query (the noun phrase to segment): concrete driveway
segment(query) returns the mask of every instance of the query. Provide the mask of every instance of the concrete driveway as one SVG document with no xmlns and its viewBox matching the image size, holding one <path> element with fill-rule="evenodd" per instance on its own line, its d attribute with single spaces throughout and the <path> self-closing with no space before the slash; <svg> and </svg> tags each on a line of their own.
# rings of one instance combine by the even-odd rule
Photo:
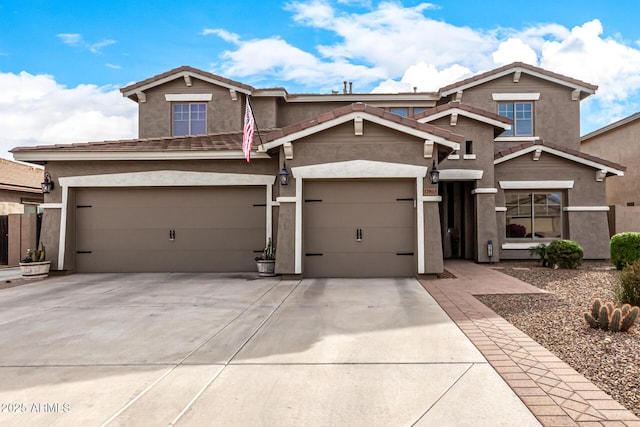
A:
<svg viewBox="0 0 640 427">
<path fill-rule="evenodd" d="M 74 425 L 281 426 L 343 425 L 348 426 L 458 426 L 539 425 L 535 418 L 415 279 L 322 279 L 287 281 L 202 274 L 103 274 L 60 277 L 0 291 L 0 426 Z"/>
</svg>

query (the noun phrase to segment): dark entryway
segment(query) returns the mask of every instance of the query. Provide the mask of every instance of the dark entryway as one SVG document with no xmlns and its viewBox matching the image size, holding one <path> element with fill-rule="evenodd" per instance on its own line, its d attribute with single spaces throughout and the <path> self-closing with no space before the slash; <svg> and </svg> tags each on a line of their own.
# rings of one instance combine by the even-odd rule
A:
<svg viewBox="0 0 640 427">
<path fill-rule="evenodd" d="M 8 215 L 1 215 L 0 218 L 0 265 L 8 265 Z"/>
<path fill-rule="evenodd" d="M 473 259 L 475 255 L 474 253 L 475 227 L 474 223 L 475 213 L 473 201 L 471 193 L 474 187 L 474 182 L 467 182 L 449 181 L 440 183 L 439 191 L 442 196 L 442 202 L 440 206 L 440 214 L 442 231 L 443 255 L 445 259 Z"/>
</svg>

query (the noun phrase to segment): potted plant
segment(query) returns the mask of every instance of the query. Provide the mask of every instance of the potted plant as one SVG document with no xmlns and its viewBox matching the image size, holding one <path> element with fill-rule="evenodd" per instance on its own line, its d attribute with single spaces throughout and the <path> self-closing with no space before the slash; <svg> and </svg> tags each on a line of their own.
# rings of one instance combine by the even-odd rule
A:
<svg viewBox="0 0 640 427">
<path fill-rule="evenodd" d="M 27 280 L 47 278 L 50 270 L 50 261 L 46 261 L 46 250 L 44 244 L 41 243 L 41 248 L 34 251 L 28 248 L 26 257 L 19 263 L 21 269 L 22 277 Z"/>
<path fill-rule="evenodd" d="M 276 250 L 273 246 L 271 237 L 269 238 L 266 246 L 260 256 L 255 258 L 257 265 L 259 276 L 266 277 L 275 276 L 275 256 Z"/>
</svg>

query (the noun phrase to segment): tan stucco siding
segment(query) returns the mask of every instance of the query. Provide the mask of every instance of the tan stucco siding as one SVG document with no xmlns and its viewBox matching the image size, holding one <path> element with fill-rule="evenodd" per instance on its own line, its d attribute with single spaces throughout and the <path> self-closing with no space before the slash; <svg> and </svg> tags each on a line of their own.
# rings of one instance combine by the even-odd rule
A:
<svg viewBox="0 0 640 427">
<path fill-rule="evenodd" d="M 545 141 L 578 150 L 580 143 L 580 102 L 571 100 L 571 88 L 559 85 L 527 75 L 523 73 L 518 83 L 513 83 L 513 75 L 506 76 L 466 90 L 463 92 L 462 102 L 494 113 L 498 113 L 497 102 L 492 99 L 492 93 L 540 93 L 540 99 L 534 102 L 534 135 Z M 496 145 L 497 150 L 503 149 L 503 143 Z"/>
<path fill-rule="evenodd" d="M 550 190 L 564 193 L 563 208 L 578 208 L 591 207 L 606 208 L 605 186 L 604 182 L 597 182 L 595 176 L 596 169 L 567 160 L 544 152 L 539 160 L 534 162 L 532 154 L 527 154 L 503 163 L 496 165 L 496 185 L 498 192 L 496 199 L 496 206 L 505 207 L 504 191 L 500 186 L 499 181 L 573 181 L 573 188 L 562 190 Z M 598 259 L 608 258 L 609 235 L 606 211 L 596 211 L 582 210 L 576 211 L 563 212 L 563 234 L 564 238 L 576 241 L 584 248 L 585 258 Z M 501 243 L 507 242 L 505 234 L 505 214 L 497 211 L 498 227 L 498 233 Z M 501 258 L 529 258 L 528 250 L 503 250 Z M 543 183 L 538 190 L 546 190 Z"/>
<path fill-rule="evenodd" d="M 640 206 L 640 168 L 635 165 L 640 164 L 640 121 L 636 120 L 628 125 L 617 128 L 589 139 L 582 144 L 582 151 L 589 154 L 627 166 L 624 177 L 613 176 L 606 179 L 607 195 L 607 204 L 612 205 L 621 205 L 626 206 L 629 202 Z"/>
<path fill-rule="evenodd" d="M 146 91 L 146 102 L 139 102 L 139 138 L 172 136 L 172 103 L 165 99 L 165 94 L 212 94 L 212 100 L 207 102 L 203 101 L 196 101 L 207 104 L 207 133 L 237 131 L 242 129 L 244 97 L 238 93 L 237 100 L 233 101 L 230 94 L 229 89 L 211 84 L 192 77 L 192 85 L 187 87 L 183 79 L 177 79 Z"/>
</svg>

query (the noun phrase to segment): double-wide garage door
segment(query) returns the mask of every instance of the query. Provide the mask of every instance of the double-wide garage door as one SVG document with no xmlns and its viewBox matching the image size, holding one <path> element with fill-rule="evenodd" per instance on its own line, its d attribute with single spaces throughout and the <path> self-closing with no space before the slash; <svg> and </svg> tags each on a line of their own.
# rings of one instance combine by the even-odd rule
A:
<svg viewBox="0 0 640 427">
<path fill-rule="evenodd" d="M 264 247 L 266 232 L 266 202 L 265 187 L 236 187 L 115 188 L 78 189 L 76 196 L 76 270 L 82 272 L 238 272 L 255 271 L 255 256 Z"/>
<path fill-rule="evenodd" d="M 319 181 L 307 180 L 303 186 L 304 200 L 303 222 L 304 226 L 304 276 L 309 277 L 401 277 L 414 276 L 417 271 L 415 252 L 415 193 L 415 180 L 333 180 Z"/>
</svg>

